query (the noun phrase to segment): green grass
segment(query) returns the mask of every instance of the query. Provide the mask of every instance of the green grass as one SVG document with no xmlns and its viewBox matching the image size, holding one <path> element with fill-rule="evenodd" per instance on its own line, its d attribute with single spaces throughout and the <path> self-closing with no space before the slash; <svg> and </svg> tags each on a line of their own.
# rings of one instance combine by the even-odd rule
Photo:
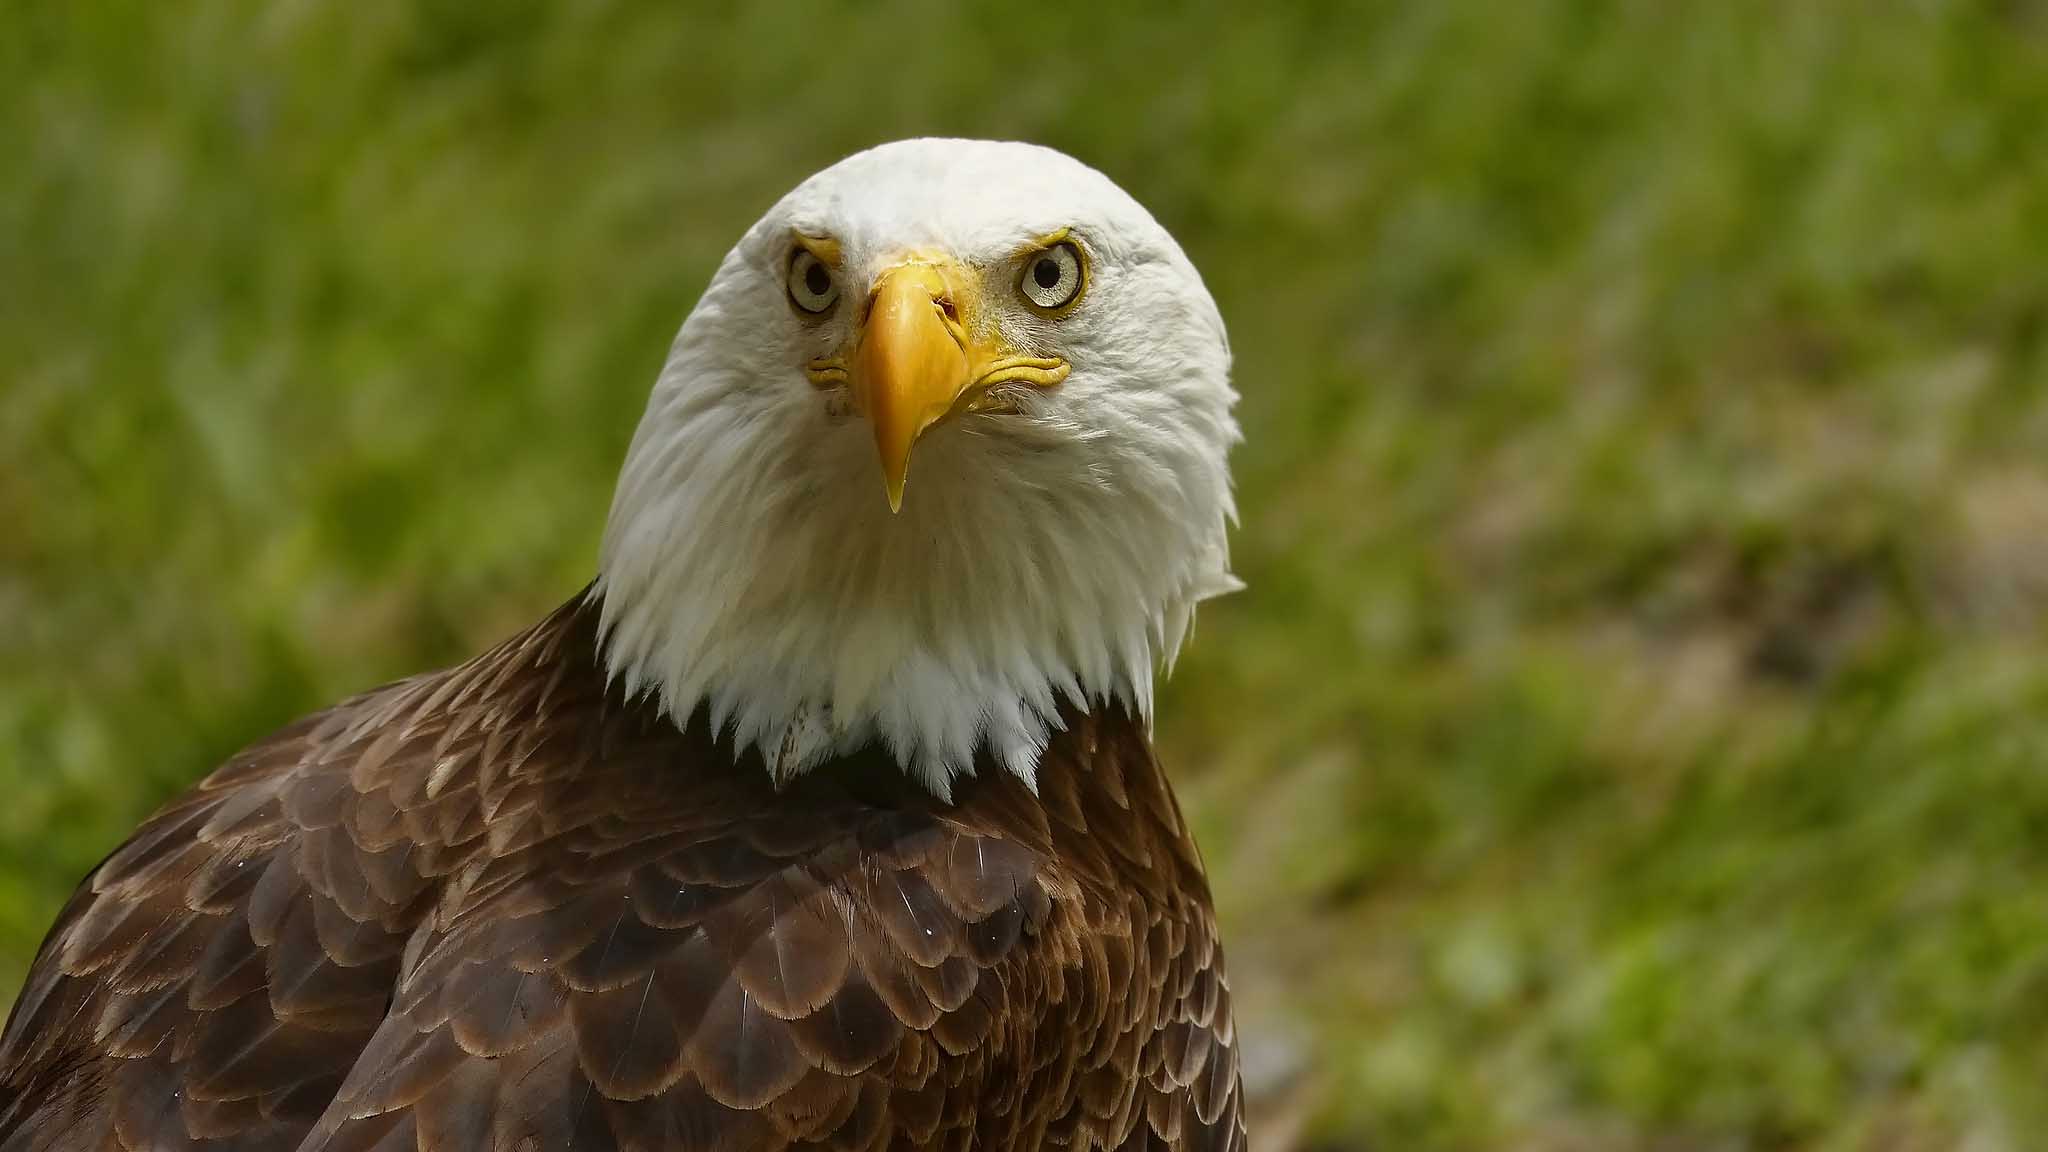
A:
<svg viewBox="0 0 2048 1152">
<path fill-rule="evenodd" d="M 981 14 L 962 6 L 766 4 L 717 20 L 649 4 L 274 3 L 30 3 L 0 15 L 0 809 L 0 997 L 13 985 L 68 887 L 148 809 L 246 741 L 350 690 L 470 654 L 573 592 L 589 575 L 614 470 L 671 334 L 724 249 L 787 185 L 865 143 L 921 132 L 1026 137 L 1074 151 L 1131 188 L 1184 240 L 1232 322 L 1243 400 L 1241 596 L 1212 606 L 1165 700 L 1161 731 L 1215 871 L 1248 1033 L 1268 1054 L 1298 1037 L 1300 1084 L 1268 1117 L 1306 1108 L 1311 1142 L 1368 1149 L 2003 1149 L 2048 1137 L 2048 366 L 2048 11 L 2035 3 L 1446 3 L 1288 9 L 1090 5 Z"/>
</svg>

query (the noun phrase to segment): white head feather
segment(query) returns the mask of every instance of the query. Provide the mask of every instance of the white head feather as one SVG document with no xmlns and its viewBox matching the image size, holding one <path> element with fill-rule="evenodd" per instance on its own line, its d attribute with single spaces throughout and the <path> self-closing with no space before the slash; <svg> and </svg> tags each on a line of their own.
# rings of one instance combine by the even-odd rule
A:
<svg viewBox="0 0 2048 1152">
<path fill-rule="evenodd" d="M 1149 721 L 1154 669 L 1171 665 L 1200 600 L 1232 590 L 1225 532 L 1235 516 L 1225 457 L 1237 438 L 1224 325 L 1194 266 L 1150 214 L 1104 176 L 1061 153 L 1028 144 L 915 139 L 874 148 L 821 171 L 785 197 L 730 252 L 676 339 L 623 466 L 604 541 L 599 584 L 608 669 L 632 692 L 654 691 L 679 724 L 706 706 L 712 723 L 759 750 L 779 780 L 875 740 L 941 797 L 982 748 L 1029 784 L 1063 698 L 1081 706 L 1115 697 Z M 844 401 L 807 380 L 805 364 L 845 340 L 859 310 L 842 305 L 820 324 L 795 315 L 786 284 L 793 230 L 838 241 L 847 296 L 857 296 L 883 267 L 910 250 L 941 251 L 988 275 L 985 298 L 1006 339 L 1023 351 L 1066 358 L 1072 372 L 1052 388 L 1024 388 L 1014 414 L 964 414 L 933 428 L 917 443 L 901 512 L 890 512 L 871 433 Z M 1089 259 L 1087 294 L 1069 314 L 1053 320 L 1024 307 L 1010 266 L 1019 246 L 1064 227 Z"/>
</svg>

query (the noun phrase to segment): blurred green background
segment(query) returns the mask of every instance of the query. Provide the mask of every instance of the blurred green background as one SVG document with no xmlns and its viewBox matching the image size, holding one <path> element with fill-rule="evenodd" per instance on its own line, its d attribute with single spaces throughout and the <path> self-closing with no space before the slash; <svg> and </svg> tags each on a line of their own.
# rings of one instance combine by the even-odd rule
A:
<svg viewBox="0 0 2048 1152">
<path fill-rule="evenodd" d="M 1213 605 L 1164 702 L 1160 735 L 1203 833 L 1229 935 L 1264 1149 L 1998 1149 L 2048 1146 L 2048 85 L 2048 8 L 2039 3 L 1438 3 L 1300 8 L 761 4 L 718 16 L 632 3 L 26 3 L 0 14 L 0 995 L 8 996 L 66 890 L 152 806 L 267 729 L 349 692 L 471 654 L 563 600 L 589 577 L 614 472 L 672 333 L 727 245 L 790 184 L 852 149 L 907 134 L 1034 138 L 1097 164 L 1152 207 L 1202 267 L 1232 326 L 1242 392 L 1240 596 Z"/>
</svg>

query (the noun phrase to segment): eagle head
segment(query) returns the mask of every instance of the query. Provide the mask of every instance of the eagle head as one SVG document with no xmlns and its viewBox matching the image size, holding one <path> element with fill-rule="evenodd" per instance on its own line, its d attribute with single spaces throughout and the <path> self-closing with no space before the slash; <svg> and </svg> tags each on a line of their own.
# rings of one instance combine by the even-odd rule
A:
<svg viewBox="0 0 2048 1152">
<path fill-rule="evenodd" d="M 679 724 L 698 714 L 759 754 L 778 782 L 861 745 L 878 744 L 940 796 L 982 756 L 1029 782 L 1061 709 L 1121 705 L 1149 719 L 1155 668 L 1170 667 L 1200 600 L 1231 590 L 1226 531 L 1235 518 L 1226 457 L 1237 438 L 1226 335 L 1217 307 L 1185 253 L 1145 209 L 1102 174 L 1047 147 L 923 138 L 878 146 L 820 171 L 782 199 L 730 251 L 676 338 L 623 465 L 604 540 L 599 582 L 606 668 L 630 693 L 654 693 Z"/>
</svg>

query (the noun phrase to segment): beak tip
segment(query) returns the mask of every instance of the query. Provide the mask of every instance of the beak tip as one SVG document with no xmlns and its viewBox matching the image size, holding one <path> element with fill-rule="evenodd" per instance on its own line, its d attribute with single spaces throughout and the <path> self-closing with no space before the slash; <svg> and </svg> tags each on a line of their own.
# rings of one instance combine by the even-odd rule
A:
<svg viewBox="0 0 2048 1152">
<path fill-rule="evenodd" d="M 877 447 L 879 452 L 883 485 L 892 514 L 900 512 L 906 488 L 913 447 L 922 429 L 892 428 L 893 435 L 878 434 L 891 423 L 885 419 L 878 423 Z"/>
<path fill-rule="evenodd" d="M 892 468 L 885 465 L 883 478 L 885 493 L 891 513 L 895 514 L 900 512 L 907 479 L 907 466 Z"/>
</svg>

